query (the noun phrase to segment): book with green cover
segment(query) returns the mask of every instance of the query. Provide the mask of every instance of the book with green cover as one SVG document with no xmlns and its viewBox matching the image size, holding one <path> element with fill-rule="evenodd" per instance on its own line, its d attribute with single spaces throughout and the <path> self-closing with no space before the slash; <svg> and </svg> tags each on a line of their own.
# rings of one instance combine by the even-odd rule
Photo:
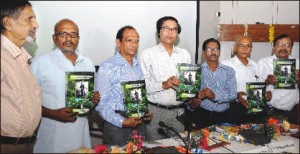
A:
<svg viewBox="0 0 300 154">
<path fill-rule="evenodd" d="M 274 86 L 275 89 L 295 89 L 296 77 L 296 60 L 294 59 L 274 59 L 274 63 L 273 61 L 274 67 L 274 74 L 276 77 L 277 81 Z"/>
<path fill-rule="evenodd" d="M 94 89 L 94 72 L 66 72 L 66 100 L 66 107 L 69 107 L 73 109 L 72 111 L 74 112 L 78 112 L 80 116 L 81 115 L 87 115 L 92 108 L 93 110 L 93 105 L 92 100 Z"/>
<path fill-rule="evenodd" d="M 138 80 L 136 81 L 132 81 L 122 82 L 121 85 L 122 92 L 124 104 L 125 106 L 125 117 L 136 117 L 143 118 L 148 111 L 148 102 L 146 94 L 146 91 L 145 80 Z"/>
<path fill-rule="evenodd" d="M 260 112 L 262 111 L 264 106 L 265 106 L 266 100 L 265 93 L 266 95 L 266 84 L 263 82 L 247 82 L 246 85 L 247 96 L 248 106 L 249 104 L 248 112 L 251 113 L 255 113 Z"/>
<path fill-rule="evenodd" d="M 178 63 L 177 66 L 178 73 L 178 77 L 180 81 L 180 83 L 177 88 L 176 91 L 176 100 L 179 101 L 184 101 L 187 99 L 193 98 L 194 97 L 199 93 L 201 86 L 201 64 L 192 64 L 182 63 Z"/>
</svg>

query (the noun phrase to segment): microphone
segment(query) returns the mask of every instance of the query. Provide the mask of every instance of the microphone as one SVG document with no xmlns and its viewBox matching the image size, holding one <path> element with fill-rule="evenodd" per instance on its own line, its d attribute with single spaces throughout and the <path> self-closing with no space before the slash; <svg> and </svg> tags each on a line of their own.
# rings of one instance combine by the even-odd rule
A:
<svg viewBox="0 0 300 154">
<path fill-rule="evenodd" d="M 166 138 L 170 138 L 170 136 L 168 136 L 164 130 L 165 129 L 159 128 L 158 131 L 158 133 L 162 135 Z"/>
<path fill-rule="evenodd" d="M 192 122 L 189 117 L 187 117 L 184 111 L 178 111 L 176 119 L 185 125 L 185 126 L 188 130 L 191 129 L 198 129 L 196 125 L 194 125 L 196 124 Z"/>
<path fill-rule="evenodd" d="M 174 128 L 167 125 L 162 121 L 159 121 L 159 126 L 162 127 L 163 127 L 170 130 L 176 134 L 183 142 L 185 146 L 187 149 L 188 151 L 188 146 L 186 142 L 181 136 L 178 131 L 177 132 Z"/>
<path fill-rule="evenodd" d="M 159 126 L 161 127 L 165 127 L 170 129 L 174 129 L 173 128 L 166 125 L 163 121 L 159 121 Z"/>
<path fill-rule="evenodd" d="M 29 66 L 32 62 L 31 59 L 28 59 L 27 62 Z"/>
</svg>

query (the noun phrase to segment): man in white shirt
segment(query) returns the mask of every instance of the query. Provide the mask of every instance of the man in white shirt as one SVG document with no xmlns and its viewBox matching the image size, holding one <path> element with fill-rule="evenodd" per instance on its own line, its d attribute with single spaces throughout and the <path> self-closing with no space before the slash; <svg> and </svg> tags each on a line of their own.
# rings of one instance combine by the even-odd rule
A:
<svg viewBox="0 0 300 154">
<path fill-rule="evenodd" d="M 159 19 L 156 24 L 157 32 L 160 43 L 154 47 L 146 49 L 145 51 L 140 54 L 139 60 L 145 79 L 147 91 L 147 97 L 149 101 L 149 110 L 153 112 L 153 118 L 150 124 L 146 128 L 146 135 L 150 140 L 154 140 L 163 138 L 165 136 L 158 134 L 159 125 L 159 121 L 163 121 L 169 126 L 174 128 L 178 131 L 183 131 L 184 127 L 182 123 L 176 119 L 178 112 L 183 112 L 183 108 L 179 106 L 183 102 L 176 101 L 176 88 L 179 84 L 179 80 L 176 76 L 177 72 L 176 65 L 178 63 L 191 63 L 191 58 L 189 53 L 187 50 L 173 46 L 177 38 L 179 33 L 181 32 L 181 28 L 176 18 L 170 16 L 166 16 Z M 170 131 L 165 130 L 168 135 L 172 136 L 174 133 Z"/>
<path fill-rule="evenodd" d="M 285 34 L 281 34 L 274 39 L 273 46 L 274 55 L 263 58 L 258 61 L 259 67 L 259 71 L 262 75 L 262 79 L 266 81 L 267 86 L 267 90 L 271 91 L 273 96 L 268 104 L 272 106 L 274 111 L 274 115 L 281 116 L 288 118 L 289 122 L 299 124 L 298 116 L 299 118 L 299 89 L 298 91 L 299 85 L 299 59 L 294 58 L 291 56 L 293 44 L 294 43 L 292 38 Z M 296 78 L 297 84 L 296 89 L 274 89 L 274 85 L 276 81 L 276 77 L 273 74 L 274 70 L 273 65 L 273 59 L 296 59 Z"/>
<path fill-rule="evenodd" d="M 265 82 L 262 80 L 258 71 L 258 64 L 254 61 L 249 58 L 251 54 L 252 50 L 252 38 L 248 36 L 241 36 L 237 38 L 234 48 L 235 57 L 222 61 L 223 64 L 229 66 L 235 70 L 235 74 L 237 85 L 237 101 L 230 104 L 230 108 L 232 109 L 230 114 L 232 118 L 231 119 L 232 123 L 236 123 L 239 124 L 249 122 L 263 122 L 263 118 L 259 118 L 263 114 L 262 112 L 253 114 L 248 114 L 248 110 L 249 106 L 247 99 L 246 88 L 246 82 Z M 270 91 L 266 91 L 266 100 L 268 101 L 272 98 L 272 94 Z"/>
</svg>

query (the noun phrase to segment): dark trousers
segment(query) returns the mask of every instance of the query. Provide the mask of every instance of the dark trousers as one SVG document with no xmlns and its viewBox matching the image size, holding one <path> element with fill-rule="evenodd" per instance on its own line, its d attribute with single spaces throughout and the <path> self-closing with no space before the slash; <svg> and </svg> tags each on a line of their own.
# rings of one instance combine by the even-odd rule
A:
<svg viewBox="0 0 300 154">
<path fill-rule="evenodd" d="M 122 146 L 128 143 L 126 142 L 130 140 L 128 139 L 131 139 L 132 132 L 134 129 L 138 130 L 141 135 L 144 136 L 145 134 L 145 126 L 144 124 L 137 126 L 139 127 L 133 128 L 121 128 L 117 127 L 110 123 L 105 121 L 104 123 L 103 132 L 103 143 L 106 145 L 117 145 Z"/>
<path fill-rule="evenodd" d="M 195 124 L 198 129 L 201 129 L 209 126 L 218 124 L 222 122 L 228 122 L 228 111 L 226 110 L 223 112 L 219 112 L 209 111 L 205 109 L 201 108 L 199 108 L 193 111 L 187 110 L 186 113 L 190 120 Z"/>
<path fill-rule="evenodd" d="M 238 125 L 246 123 L 261 123 L 265 122 L 266 118 L 266 108 L 263 109 L 263 111 L 255 113 L 249 113 L 247 108 L 245 108 L 242 104 L 237 102 L 238 101 L 233 101 L 235 102 L 231 102 L 230 107 L 228 110 L 229 121 L 228 122 L 232 124 L 236 124 Z"/>
<path fill-rule="evenodd" d="M 287 118 L 289 123 L 297 124 L 298 126 L 299 122 L 299 103 L 295 105 L 292 109 L 293 110 L 287 111 L 278 109 L 274 108 L 273 107 L 274 115 L 276 115 L 278 117 L 280 116 L 284 118 L 284 117 Z"/>
<path fill-rule="evenodd" d="M 33 153 L 33 149 L 34 143 L 29 143 L 25 144 L 1 144 L 1 153 Z"/>
</svg>

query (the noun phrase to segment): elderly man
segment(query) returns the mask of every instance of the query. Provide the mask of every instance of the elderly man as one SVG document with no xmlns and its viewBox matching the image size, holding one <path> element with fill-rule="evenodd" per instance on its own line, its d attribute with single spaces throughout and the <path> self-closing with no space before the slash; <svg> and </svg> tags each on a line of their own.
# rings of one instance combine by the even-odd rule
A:
<svg viewBox="0 0 300 154">
<path fill-rule="evenodd" d="M 38 132 L 37 141 L 34 147 L 34 152 L 40 153 L 44 152 L 51 153 L 64 153 L 82 147 L 91 147 L 88 121 L 87 117 L 76 117 L 77 113 L 72 111 L 72 109 L 65 107 L 65 98 L 66 80 L 65 73 L 68 72 L 83 71 L 94 72 L 95 68 L 92 62 L 89 58 L 83 56 L 76 50 L 79 43 L 79 29 L 76 23 L 69 19 L 63 19 L 56 23 L 52 37 L 56 47 L 54 50 L 34 58 L 31 66 L 39 84 L 43 89 L 42 94 L 43 98 L 42 115 L 43 115 Z M 94 106 L 100 101 L 100 96 L 98 92 L 94 92 L 93 99 Z"/>
<path fill-rule="evenodd" d="M 118 112 L 116 111 L 125 111 L 121 87 L 121 83 L 126 81 L 130 81 L 143 80 L 144 78 L 140 65 L 134 57 L 138 50 L 139 44 L 139 36 L 137 32 L 134 27 L 130 26 L 123 26 L 117 33 L 115 42 L 119 50 L 115 55 L 107 60 L 100 64 L 99 69 L 97 73 L 96 79 L 96 89 L 102 94 L 101 103 L 96 108 L 102 118 L 105 120 L 104 125 L 104 144 L 113 145 L 125 145 L 130 137 L 132 131 L 135 129 L 139 130 L 141 133 L 145 133 L 145 127 L 144 122 L 150 121 L 152 118 L 152 113 L 150 112 L 146 114 L 145 118 L 131 117 L 127 118 Z"/>
<path fill-rule="evenodd" d="M 237 85 L 237 101 L 232 103 L 230 106 L 234 113 L 231 118 L 232 122 L 238 124 L 249 122 L 263 122 L 262 115 L 264 114 L 263 112 L 252 114 L 248 114 L 248 110 L 249 106 L 248 102 L 246 98 L 246 82 L 265 82 L 262 80 L 258 71 L 258 64 L 254 61 L 250 59 L 250 57 L 252 50 L 252 38 L 248 36 L 241 36 L 237 38 L 234 48 L 235 57 L 222 61 L 223 64 L 229 66 L 235 70 L 235 74 Z M 266 91 L 266 100 L 268 101 L 271 99 L 272 95 L 270 91 Z M 257 92 L 258 97 L 260 97 L 258 90 Z"/>
<path fill-rule="evenodd" d="M 36 138 L 36 128 L 37 128 L 41 118 L 41 90 L 35 79 L 29 64 L 31 57 L 23 47 L 22 47 L 28 35 L 35 32 L 38 27 L 38 24 L 30 3 L 26 0 L 2 0 L 1 3 L 1 142 L 1 153 L 32 153 L 33 149 L 33 144 Z"/>
<path fill-rule="evenodd" d="M 273 96 L 268 105 L 272 106 L 275 116 L 282 116 L 288 118 L 289 122 L 299 124 L 299 89 L 298 91 L 299 86 L 299 59 L 296 59 L 296 81 L 298 82 L 296 89 L 274 89 L 274 85 L 276 81 L 276 77 L 274 75 L 273 60 L 278 59 L 295 59 L 291 55 L 294 42 L 292 38 L 285 34 L 281 34 L 275 38 L 273 43 L 273 47 L 274 55 L 263 58 L 258 61 L 260 71 L 262 75 L 261 76 L 268 86 L 267 85 L 267 90 L 271 91 Z"/>
</svg>

